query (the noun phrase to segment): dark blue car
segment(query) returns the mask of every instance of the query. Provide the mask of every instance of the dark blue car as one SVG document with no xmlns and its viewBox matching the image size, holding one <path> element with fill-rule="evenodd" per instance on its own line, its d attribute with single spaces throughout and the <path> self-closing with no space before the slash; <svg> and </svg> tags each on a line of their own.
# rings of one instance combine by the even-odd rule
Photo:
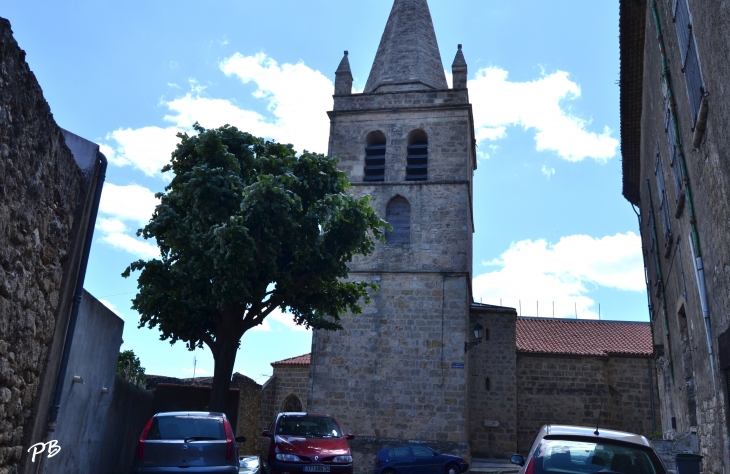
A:
<svg viewBox="0 0 730 474">
<path fill-rule="evenodd" d="M 439 453 L 425 446 L 409 445 L 411 446 L 399 446 L 383 448 L 378 452 L 375 462 L 374 474 L 458 474 L 466 472 L 469 468 L 468 459 Z"/>
</svg>

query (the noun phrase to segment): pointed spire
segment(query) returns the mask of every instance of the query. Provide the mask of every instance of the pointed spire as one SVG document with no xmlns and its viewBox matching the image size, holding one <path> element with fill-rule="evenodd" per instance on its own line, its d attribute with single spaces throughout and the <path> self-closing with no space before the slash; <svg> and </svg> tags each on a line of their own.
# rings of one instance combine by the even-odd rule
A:
<svg viewBox="0 0 730 474">
<path fill-rule="evenodd" d="M 427 0 L 395 0 L 380 43 L 364 92 L 375 92 L 382 88 L 390 90 L 447 89 L 447 84 Z"/>
<path fill-rule="evenodd" d="M 465 89 L 467 86 L 467 66 L 462 50 L 462 45 L 459 43 L 457 52 L 453 62 L 452 67 L 453 89 Z"/>
<path fill-rule="evenodd" d="M 344 51 L 344 55 L 335 73 L 335 95 L 347 95 L 351 94 L 352 88 L 353 77 L 352 75 L 348 58 L 348 51 Z"/>
</svg>

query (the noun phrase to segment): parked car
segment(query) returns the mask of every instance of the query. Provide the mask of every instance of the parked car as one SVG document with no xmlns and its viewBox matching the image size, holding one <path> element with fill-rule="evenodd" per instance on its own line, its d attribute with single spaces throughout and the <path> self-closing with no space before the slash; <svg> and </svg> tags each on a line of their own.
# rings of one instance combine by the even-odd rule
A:
<svg viewBox="0 0 730 474">
<path fill-rule="evenodd" d="M 646 438 L 636 434 L 599 428 L 559 425 L 545 425 L 539 431 L 526 458 L 520 455 L 511 456 L 511 462 L 523 466 L 519 474 L 666 474 L 666 469 Z"/>
<path fill-rule="evenodd" d="M 420 474 L 433 473 L 458 474 L 466 472 L 469 468 L 468 459 L 456 456 L 440 453 L 428 447 L 419 445 L 406 445 L 382 448 L 376 456 L 374 474 Z"/>
<path fill-rule="evenodd" d="M 353 434 L 344 435 L 342 430 L 334 418 L 328 415 L 296 412 L 285 412 L 277 415 L 268 429 L 262 432 L 260 463 L 261 472 L 268 474 L 299 473 L 318 473 L 353 474 L 353 461 L 347 440 L 355 439 Z"/>
<path fill-rule="evenodd" d="M 239 474 L 259 474 L 259 460 L 258 456 L 242 455 L 239 458 Z"/>
<path fill-rule="evenodd" d="M 232 428 L 224 413 L 214 412 L 163 412 L 155 415 L 148 421 L 139 439 L 137 454 L 131 473 L 172 473 L 177 472 L 189 474 L 196 472 L 237 474 L 239 470 L 239 458 L 237 442 L 245 442 L 245 437 L 234 437 Z"/>
</svg>

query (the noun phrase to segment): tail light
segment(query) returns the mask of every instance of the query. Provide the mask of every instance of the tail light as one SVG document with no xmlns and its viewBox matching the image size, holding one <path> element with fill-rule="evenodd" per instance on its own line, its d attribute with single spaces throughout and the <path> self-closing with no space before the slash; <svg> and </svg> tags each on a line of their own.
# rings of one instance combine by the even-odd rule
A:
<svg viewBox="0 0 730 474">
<path fill-rule="evenodd" d="M 525 474 L 534 474 L 534 455 L 530 460 L 525 471 Z"/>
<path fill-rule="evenodd" d="M 234 445 L 234 438 L 231 426 L 226 418 L 223 419 L 224 424 L 227 444 L 226 459 L 230 459 L 233 453 Z"/>
<path fill-rule="evenodd" d="M 144 444 L 147 438 L 153 422 L 154 418 L 153 416 L 147 423 L 144 428 L 142 432 L 138 443 L 138 447 L 137 454 L 139 459 L 142 460 L 144 453 Z"/>
</svg>

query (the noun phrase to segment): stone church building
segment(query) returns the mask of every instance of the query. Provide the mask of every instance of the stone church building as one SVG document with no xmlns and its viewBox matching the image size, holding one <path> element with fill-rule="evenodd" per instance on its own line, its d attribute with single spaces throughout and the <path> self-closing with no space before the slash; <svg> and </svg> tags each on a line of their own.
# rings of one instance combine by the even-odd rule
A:
<svg viewBox="0 0 730 474">
<path fill-rule="evenodd" d="M 350 266 L 352 280 L 375 282 L 380 288 L 360 315 L 342 314 L 343 331 L 313 331 L 312 354 L 274 363 L 274 376 L 263 388 L 261 424 L 268 425 L 274 413 L 293 408 L 335 415 L 345 431 L 358 435 L 351 445 L 358 469 L 367 469 L 381 445 L 421 442 L 441 451 L 464 455 L 506 457 L 516 452 L 526 452 L 538 428 L 545 423 L 595 424 L 599 418 L 602 426 L 648 434 L 655 430 L 658 417 L 650 324 L 518 317 L 515 309 L 476 303 L 472 299 L 473 174 L 477 166 L 473 118 L 467 85 L 467 62 L 459 44 L 452 64 L 453 86 L 448 86 L 427 0 L 395 0 L 363 93 L 352 93 L 352 76 L 346 51 L 337 69 L 328 154 L 341 158 L 340 169 L 348 173 L 354 195 L 371 195 L 373 208 L 393 226 L 371 256 L 355 258 Z M 471 344 L 479 327 L 484 333 L 481 343 Z"/>
</svg>

